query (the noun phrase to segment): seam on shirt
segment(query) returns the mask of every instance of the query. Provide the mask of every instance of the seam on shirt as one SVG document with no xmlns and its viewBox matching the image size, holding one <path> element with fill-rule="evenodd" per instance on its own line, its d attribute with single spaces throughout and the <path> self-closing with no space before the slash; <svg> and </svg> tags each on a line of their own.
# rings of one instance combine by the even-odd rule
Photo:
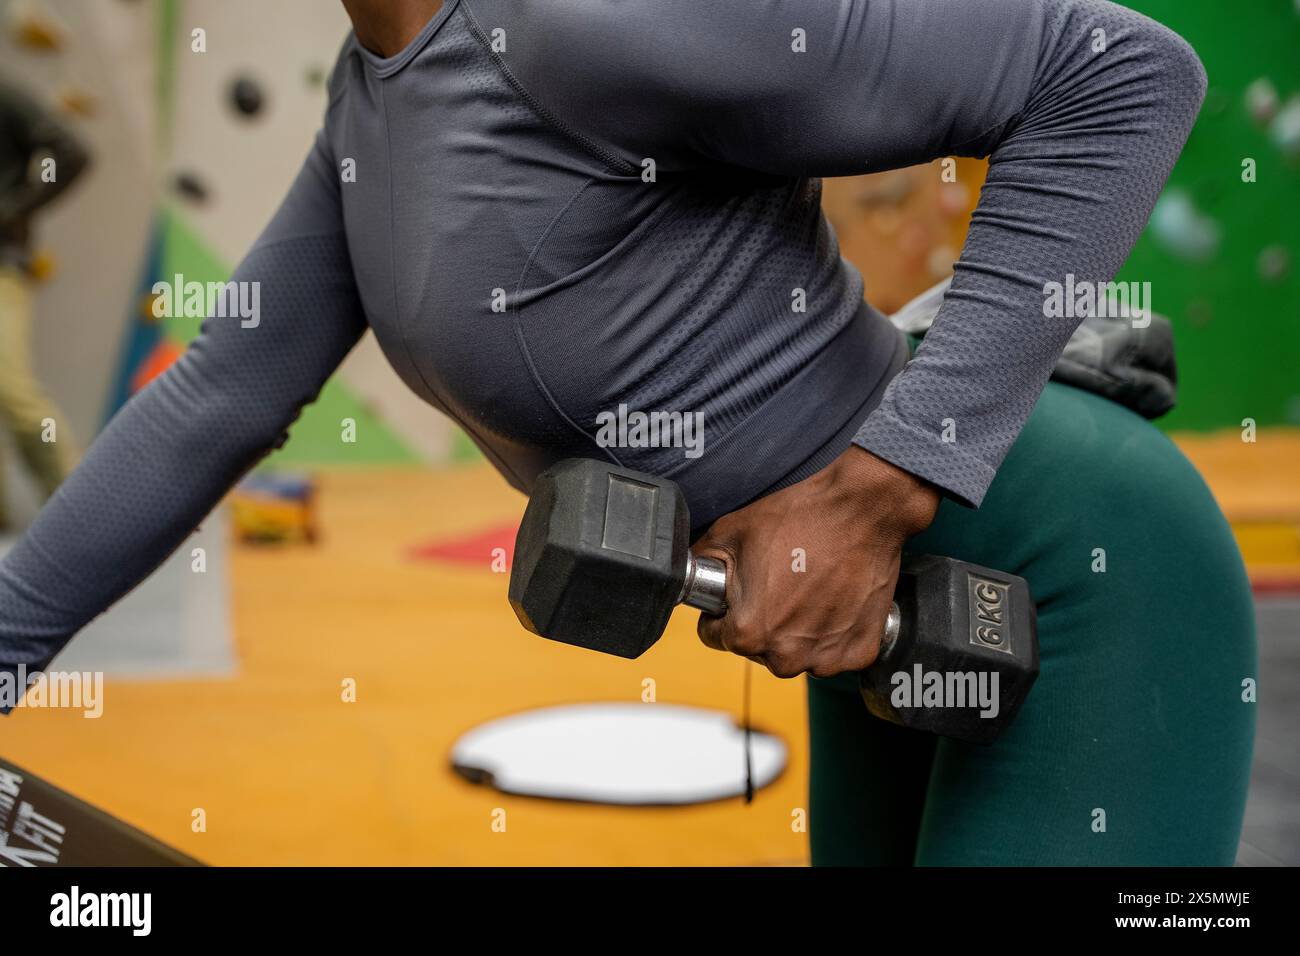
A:
<svg viewBox="0 0 1300 956">
<path fill-rule="evenodd" d="M 555 130 L 606 164 L 613 171 L 627 176 L 636 173 L 636 167 L 564 122 L 540 103 L 515 76 L 496 51 L 492 49 L 490 41 L 475 17 L 467 1 L 460 4 L 459 9 L 466 19 L 471 33 L 479 43 L 512 88 L 536 114 Z"/>
<path fill-rule="evenodd" d="M 592 176 L 583 181 L 542 230 L 521 271 L 515 290 L 515 305 L 512 311 L 513 322 L 516 340 L 534 383 L 553 410 L 564 422 L 585 438 L 590 438 L 589 432 L 572 419 L 560 405 L 544 382 L 536 366 L 524 336 L 519 301 L 527 276 L 546 241 L 565 215 L 596 178 Z M 607 449 L 603 449 L 616 464 L 622 465 L 621 459 Z"/>
<path fill-rule="evenodd" d="M 394 231 L 394 218 L 393 171 L 391 141 L 391 129 L 387 108 L 386 83 L 378 85 L 385 135 L 385 157 L 388 179 L 387 187 L 389 206 L 388 220 L 389 228 L 389 239 L 388 266 L 391 277 L 392 309 L 399 337 L 407 360 L 423 385 L 428 389 L 431 395 L 438 396 L 437 392 L 426 378 L 410 347 L 400 307 L 397 283 L 396 254 L 396 243 Z"/>
<path fill-rule="evenodd" d="M 259 241 L 249 248 L 248 255 L 268 249 L 277 247 L 286 243 L 311 239 L 320 239 L 346 237 L 344 228 L 329 232 L 316 232 L 290 235 L 263 242 Z"/>
<path fill-rule="evenodd" d="M 971 144 L 985 139 L 999 128 L 1010 127 L 1018 123 L 1023 119 L 1024 109 L 1023 107 L 1003 120 L 992 124 L 979 133 L 951 146 L 944 155 L 961 155 L 960 150 Z M 1007 141 L 1011 137 L 1008 135 L 998 140 L 994 147 L 986 155 L 991 157 L 993 152 Z"/>
</svg>

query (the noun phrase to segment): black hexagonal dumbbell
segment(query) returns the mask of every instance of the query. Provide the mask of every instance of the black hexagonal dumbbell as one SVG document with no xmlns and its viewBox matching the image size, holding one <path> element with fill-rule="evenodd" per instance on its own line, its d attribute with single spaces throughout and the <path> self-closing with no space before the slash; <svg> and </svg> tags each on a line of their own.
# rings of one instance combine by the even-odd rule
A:
<svg viewBox="0 0 1300 956">
<path fill-rule="evenodd" d="M 693 556 L 689 549 L 690 520 L 686 500 L 675 482 L 590 459 L 568 459 L 547 470 L 537 480 L 517 537 L 509 590 L 510 602 L 523 626 L 549 639 L 636 659 L 661 637 L 675 604 L 683 603 L 710 614 L 726 613 L 726 568 L 719 560 Z M 972 742 L 991 742 L 1009 724 L 1039 673 L 1036 614 L 1023 578 L 944 557 L 905 554 L 878 661 L 858 676 L 863 698 L 872 714 L 909 727 Z"/>
</svg>

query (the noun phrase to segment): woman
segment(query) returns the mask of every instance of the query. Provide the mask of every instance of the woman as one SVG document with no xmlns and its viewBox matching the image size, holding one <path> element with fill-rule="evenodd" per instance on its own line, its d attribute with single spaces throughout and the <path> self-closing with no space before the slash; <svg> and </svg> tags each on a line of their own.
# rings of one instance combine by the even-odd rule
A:
<svg viewBox="0 0 1300 956">
<path fill-rule="evenodd" d="M 87 148 L 56 117 L 18 88 L 0 82 L 0 420 L 43 495 L 48 497 L 63 480 L 77 458 L 65 423 L 57 440 L 50 440 L 46 423 L 64 418 L 45 394 L 35 373 L 31 344 L 33 317 L 33 266 L 32 235 L 35 218 L 82 174 L 90 162 Z M 4 481 L 4 463 L 0 455 L 0 534 L 9 528 Z M 34 173 L 38 157 L 54 174 L 53 179 Z"/>
<path fill-rule="evenodd" d="M 541 469 L 564 456 L 606 457 L 678 480 L 703 535 L 695 550 L 730 562 L 730 614 L 700 623 L 704 643 L 764 662 L 779 677 L 809 673 L 813 753 L 811 828 L 815 863 L 1231 863 L 1243 810 L 1253 719 L 1236 688 L 1253 670 L 1252 612 L 1241 566 L 1225 523 L 1193 469 L 1159 433 L 1115 404 L 1046 381 L 1076 321 L 1044 318 L 1044 287 L 1069 275 L 1105 282 L 1125 260 L 1194 121 L 1206 84 L 1197 56 L 1169 30 L 1104 0 L 844 0 L 819 3 L 670 0 L 344 0 L 354 25 L 333 73 L 324 128 L 288 197 L 233 278 L 261 284 L 261 322 L 210 319 L 186 356 L 120 413 L 0 570 L 0 660 L 42 667 L 74 632 L 148 574 L 280 436 L 369 326 L 408 386 L 461 423 L 507 480 L 525 492 Z M 904 544 L 1025 575 L 1040 607 L 1041 677 L 1014 725 L 995 746 L 979 749 L 908 732 L 867 717 L 850 674 L 872 662 Z M 910 362 L 907 342 L 867 303 L 820 211 L 818 176 L 870 172 L 951 155 L 990 155 L 989 174 L 955 278 L 931 332 Z M 598 444 L 597 418 L 618 408 L 703 414 L 704 452 Z M 806 572 L 791 573 L 793 550 L 806 554 Z"/>
</svg>

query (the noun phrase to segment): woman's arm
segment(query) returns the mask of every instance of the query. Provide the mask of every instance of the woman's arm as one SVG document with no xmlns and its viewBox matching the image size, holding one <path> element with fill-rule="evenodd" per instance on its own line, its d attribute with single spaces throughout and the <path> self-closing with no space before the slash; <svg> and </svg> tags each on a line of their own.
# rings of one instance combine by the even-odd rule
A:
<svg viewBox="0 0 1300 956">
<path fill-rule="evenodd" d="M 937 487 L 959 501 L 978 506 L 1079 320 L 1044 317 L 1047 283 L 1110 280 L 1129 254 L 1191 129 L 1205 90 L 1204 70 L 1189 45 L 1155 22 L 1104 0 L 667 0 L 615 3 L 598 0 L 464 0 L 486 30 L 506 29 L 502 65 L 560 120 L 602 144 L 634 173 L 653 158 L 664 182 L 676 171 L 722 164 L 789 176 L 848 175 L 920 163 L 947 155 L 990 156 L 989 171 L 951 287 L 923 345 L 855 436 L 855 444 L 825 470 L 718 520 L 694 550 L 727 562 L 729 612 L 700 620 L 704 643 L 761 661 L 779 676 L 830 675 L 863 669 L 875 660 L 905 541 L 931 522 L 938 504 Z M 789 574 L 789 556 L 797 547 L 809 556 L 808 573 Z"/>
<path fill-rule="evenodd" d="M 320 136 L 279 211 L 232 276 L 232 282 L 259 283 L 260 313 L 256 324 L 236 318 L 207 318 L 199 336 L 178 362 L 133 399 L 116 415 L 12 551 L 0 563 L 0 669 L 42 669 L 75 633 L 148 576 L 193 531 L 227 491 L 255 463 L 283 440 L 287 430 L 366 329 L 343 233 L 339 179 Z"/>
<path fill-rule="evenodd" d="M 663 182 L 675 171 L 722 164 L 793 176 L 849 175 L 899 167 L 952 155 L 989 156 L 989 171 L 951 287 L 925 343 L 857 435 L 857 444 L 938 486 L 960 501 L 978 505 L 1079 320 L 1044 318 L 1045 285 L 1050 282 L 1111 280 L 1135 242 L 1192 126 L 1204 93 L 1205 74 L 1192 48 L 1165 27 L 1118 5 L 1100 0 L 666 0 L 614 3 L 599 0 L 465 0 L 484 30 L 506 29 L 502 64 L 559 120 L 602 143 L 639 173 L 643 158 L 654 158 Z"/>
</svg>

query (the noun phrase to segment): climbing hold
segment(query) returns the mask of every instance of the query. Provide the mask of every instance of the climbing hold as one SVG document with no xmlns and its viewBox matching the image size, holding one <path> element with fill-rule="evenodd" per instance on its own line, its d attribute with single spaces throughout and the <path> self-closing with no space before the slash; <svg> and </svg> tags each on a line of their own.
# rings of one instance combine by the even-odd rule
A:
<svg viewBox="0 0 1300 956">
<path fill-rule="evenodd" d="M 1167 190 L 1158 200 L 1151 216 L 1148 228 L 1156 240 L 1173 255 L 1183 259 L 1203 262 L 1214 258 L 1219 249 L 1222 230 L 1216 221 L 1198 211 L 1188 193 L 1176 188 Z"/>
<path fill-rule="evenodd" d="M 229 92 L 231 104 L 240 116 L 252 118 L 262 111 L 265 101 L 265 97 L 260 83 L 249 76 L 240 76 L 231 84 Z"/>
<path fill-rule="evenodd" d="M 1273 119 L 1269 130 L 1272 141 L 1282 152 L 1290 158 L 1300 157 L 1300 95 L 1292 95 Z"/>
<path fill-rule="evenodd" d="M 1286 417 L 1288 422 L 1295 425 L 1300 425 L 1300 395 L 1294 395 L 1289 397 L 1286 403 Z"/>
<path fill-rule="evenodd" d="M 952 275 L 954 264 L 957 258 L 957 254 L 952 247 L 945 245 L 939 245 L 930 250 L 927 260 L 927 270 L 934 279 L 941 279 Z"/>
<path fill-rule="evenodd" d="M 902 255 L 905 261 L 913 268 L 922 268 L 933 244 L 933 240 L 928 229 L 925 224 L 915 221 L 908 221 L 903 226 L 896 241 L 896 248 Z"/>
<path fill-rule="evenodd" d="M 9 31 L 14 43 L 28 50 L 48 52 L 58 51 L 62 47 L 67 30 L 52 14 L 31 2 L 14 3 L 9 9 L 8 20 Z"/>
<path fill-rule="evenodd" d="M 1213 308 L 1206 299 L 1195 299 L 1187 307 L 1187 314 L 1188 320 L 1192 326 L 1200 328 L 1209 324 L 1213 317 Z"/>
<path fill-rule="evenodd" d="M 54 277 L 58 270 L 57 258 L 49 250 L 41 249 L 30 255 L 24 264 L 27 276 L 36 284 L 47 282 Z"/>
<path fill-rule="evenodd" d="M 1247 88 L 1244 96 L 1246 109 L 1253 121 L 1262 126 L 1267 124 L 1276 116 L 1280 103 L 1278 91 L 1270 79 L 1266 77 L 1261 77 L 1253 81 Z"/>
<path fill-rule="evenodd" d="M 874 210 L 868 214 L 866 221 L 870 229 L 883 236 L 894 236 L 903 225 L 903 216 L 896 209 L 888 207 L 882 207 Z"/>
<path fill-rule="evenodd" d="M 84 89 L 70 85 L 62 88 L 57 95 L 57 100 L 61 108 L 68 113 L 84 118 L 92 118 L 98 110 L 98 102 L 97 98 Z"/>
<path fill-rule="evenodd" d="M 182 348 L 164 336 L 158 340 L 150 352 L 134 371 L 130 380 L 131 394 L 137 394 L 179 359 L 183 352 Z"/>
<path fill-rule="evenodd" d="M 858 179 L 854 199 L 858 206 L 864 209 L 875 209 L 901 206 L 916 192 L 919 184 L 916 170 L 890 170 L 882 173 L 862 177 Z"/>
<path fill-rule="evenodd" d="M 240 541 L 251 543 L 280 543 L 298 541 L 314 544 L 318 538 L 318 526 L 316 509 L 317 483 L 312 476 L 292 473 L 262 471 L 251 474 L 235 488 L 228 500 L 233 512 L 235 534 Z"/>
<path fill-rule="evenodd" d="M 945 218 L 954 219 L 963 215 L 969 210 L 969 197 L 966 189 L 961 183 L 946 183 L 940 186 L 938 197 L 938 205 L 940 212 Z"/>
<path fill-rule="evenodd" d="M 190 172 L 181 172 L 175 175 L 173 183 L 174 188 L 181 197 L 196 203 L 206 202 L 209 197 L 209 192 L 202 180 L 197 174 Z"/>
<path fill-rule="evenodd" d="M 139 301 L 139 314 L 141 319 L 147 324 L 157 324 L 161 321 L 161 317 L 155 309 L 155 303 L 162 299 L 159 294 L 150 291 L 142 295 Z"/>
<path fill-rule="evenodd" d="M 1289 271 L 1290 259 L 1288 250 L 1280 245 L 1273 245 L 1263 249 L 1259 255 L 1257 263 L 1258 274 L 1264 282 L 1277 282 L 1284 278 Z"/>
</svg>

